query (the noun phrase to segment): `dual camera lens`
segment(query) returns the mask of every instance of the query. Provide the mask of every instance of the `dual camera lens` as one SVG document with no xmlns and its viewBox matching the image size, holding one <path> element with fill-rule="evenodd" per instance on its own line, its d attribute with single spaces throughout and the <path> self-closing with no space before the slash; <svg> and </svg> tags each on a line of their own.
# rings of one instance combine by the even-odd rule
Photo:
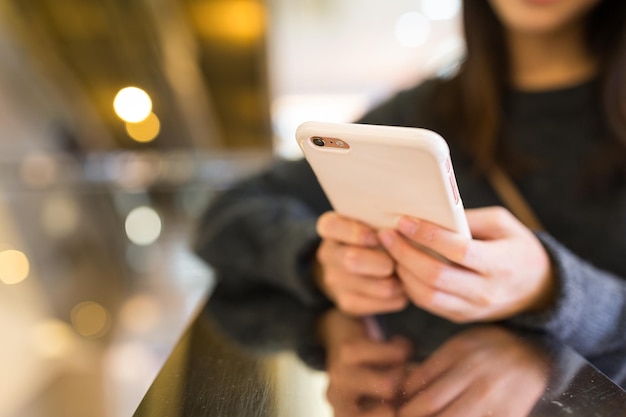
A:
<svg viewBox="0 0 626 417">
<path fill-rule="evenodd" d="M 323 147 L 342 150 L 346 150 L 350 149 L 350 145 L 342 140 L 337 138 L 328 137 L 312 136 L 309 141 L 314 145 L 318 147 Z"/>
</svg>

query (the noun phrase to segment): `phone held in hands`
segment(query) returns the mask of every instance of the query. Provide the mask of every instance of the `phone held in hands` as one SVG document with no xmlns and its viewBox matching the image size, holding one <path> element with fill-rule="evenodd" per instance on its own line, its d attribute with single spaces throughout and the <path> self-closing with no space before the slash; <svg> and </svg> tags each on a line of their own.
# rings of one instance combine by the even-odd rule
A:
<svg viewBox="0 0 626 417">
<path fill-rule="evenodd" d="M 407 215 L 432 222 L 467 237 L 471 237 L 459 191 L 457 185 L 447 143 L 440 135 L 428 129 L 344 123 L 306 122 L 297 127 L 296 136 L 298 143 L 335 211 L 345 216 L 359 220 L 377 229 L 395 227 L 400 216 Z"/>
</svg>

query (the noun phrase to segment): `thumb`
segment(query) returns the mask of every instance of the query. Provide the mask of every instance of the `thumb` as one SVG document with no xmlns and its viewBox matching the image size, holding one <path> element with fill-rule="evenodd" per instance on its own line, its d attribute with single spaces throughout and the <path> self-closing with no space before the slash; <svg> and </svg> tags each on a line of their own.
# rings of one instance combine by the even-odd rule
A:
<svg viewBox="0 0 626 417">
<path fill-rule="evenodd" d="M 498 206 L 489 207 L 474 209 L 469 209 L 465 211 L 469 227 L 472 234 L 473 238 L 483 240 L 492 240 L 501 239 L 512 235 L 515 230 L 522 226 L 520 222 L 505 208 Z"/>
</svg>

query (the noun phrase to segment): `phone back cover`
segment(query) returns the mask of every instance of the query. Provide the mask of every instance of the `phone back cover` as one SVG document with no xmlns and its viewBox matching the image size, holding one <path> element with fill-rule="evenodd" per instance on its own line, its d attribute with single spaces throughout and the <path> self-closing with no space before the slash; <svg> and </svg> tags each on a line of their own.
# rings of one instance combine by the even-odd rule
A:
<svg viewBox="0 0 626 417">
<path fill-rule="evenodd" d="M 305 155 L 334 209 L 339 213 L 362 221 L 376 228 L 392 228 L 396 226 L 399 216 L 405 214 L 424 219 L 469 236 L 462 203 L 459 195 L 449 159 L 449 152 L 444 140 L 432 132 L 421 129 L 393 128 L 375 126 L 375 131 L 371 131 L 371 125 L 359 130 L 359 125 L 329 127 L 323 125 L 317 126 L 313 122 L 297 132 L 298 140 Z M 351 145 L 349 150 L 322 147 L 318 147 L 311 143 L 309 138 L 316 135 L 346 140 Z"/>
</svg>

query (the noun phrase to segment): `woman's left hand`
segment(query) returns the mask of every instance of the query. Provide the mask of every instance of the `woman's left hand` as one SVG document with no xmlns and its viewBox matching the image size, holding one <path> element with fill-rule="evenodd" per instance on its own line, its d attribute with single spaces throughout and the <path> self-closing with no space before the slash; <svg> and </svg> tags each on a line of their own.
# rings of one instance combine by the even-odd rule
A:
<svg viewBox="0 0 626 417">
<path fill-rule="evenodd" d="M 503 328 L 495 326 L 473 326 L 468 330 L 461 332 L 448 340 L 421 364 L 412 366 L 407 374 L 403 385 L 404 401 L 396 416 L 401 417 L 439 416 L 454 417 L 481 417 L 486 416 L 527 417 L 546 389 L 550 367 L 550 360 L 544 352 Z"/>
<path fill-rule="evenodd" d="M 539 310 L 548 306 L 553 301 L 555 284 L 549 257 L 537 237 L 507 210 L 499 206 L 477 209 L 465 210 L 473 240 L 428 222 L 408 217 L 401 217 L 396 230 L 384 230 L 379 232 L 380 239 L 388 252 L 397 261 L 396 272 L 409 298 L 418 306 L 428 311 L 456 322 L 486 321 L 504 319 L 522 312 Z M 451 262 L 446 261 L 428 252 L 436 252 Z"/>
</svg>

